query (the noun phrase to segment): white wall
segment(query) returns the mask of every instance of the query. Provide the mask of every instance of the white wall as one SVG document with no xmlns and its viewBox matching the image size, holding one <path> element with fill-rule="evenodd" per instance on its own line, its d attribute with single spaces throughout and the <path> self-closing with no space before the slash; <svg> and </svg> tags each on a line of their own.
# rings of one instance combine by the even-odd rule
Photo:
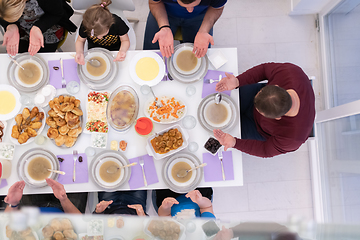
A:
<svg viewBox="0 0 360 240">
<path fill-rule="evenodd" d="M 291 0 L 291 10 L 290 15 L 298 15 L 315 14 L 320 12 L 325 5 L 332 1 L 333 0 Z"/>
</svg>

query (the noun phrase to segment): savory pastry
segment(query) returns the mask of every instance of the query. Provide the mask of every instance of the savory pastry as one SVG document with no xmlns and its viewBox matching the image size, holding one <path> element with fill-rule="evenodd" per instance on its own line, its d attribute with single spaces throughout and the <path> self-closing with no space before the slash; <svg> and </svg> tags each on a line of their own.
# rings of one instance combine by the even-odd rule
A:
<svg viewBox="0 0 360 240">
<path fill-rule="evenodd" d="M 70 96 L 64 96 L 64 103 L 69 102 L 70 102 Z"/>
<path fill-rule="evenodd" d="M 33 233 L 32 232 L 31 228 L 28 228 L 24 230 L 19 232 L 21 237 L 24 237 L 29 235 Z"/>
<path fill-rule="evenodd" d="M 61 135 L 66 135 L 69 131 L 69 129 L 67 125 L 66 125 L 59 127 L 59 129 L 58 130 Z"/>
<path fill-rule="evenodd" d="M 155 137 L 150 141 L 153 148 L 155 152 L 160 154 L 164 154 L 170 151 L 170 150 L 174 150 L 182 146 L 183 142 L 182 135 L 175 127 L 175 129 L 171 129 L 163 134 Z"/>
<path fill-rule="evenodd" d="M 64 231 L 65 230 L 72 230 L 73 228 L 72 224 L 70 220 L 66 218 L 65 218 L 61 220 L 60 221 L 61 225 Z"/>
<path fill-rule="evenodd" d="M 82 110 L 77 107 L 76 107 L 72 109 L 71 112 L 78 116 L 82 116 L 83 114 Z"/>
<path fill-rule="evenodd" d="M 74 96 L 70 96 L 70 100 L 69 101 L 70 103 L 74 103 L 76 99 Z"/>
<path fill-rule="evenodd" d="M 58 146 L 60 146 L 64 144 L 66 139 L 67 135 L 58 135 L 55 139 L 55 144 Z"/>
<path fill-rule="evenodd" d="M 46 238 L 50 238 L 52 237 L 54 233 L 54 229 L 49 225 L 47 225 L 42 229 L 42 233 L 45 239 Z"/>
<path fill-rule="evenodd" d="M 52 117 L 57 117 L 58 116 L 56 112 L 52 109 L 48 111 L 48 115 Z"/>
<path fill-rule="evenodd" d="M 76 138 L 74 137 L 66 136 L 65 141 L 65 146 L 70 147 L 72 147 L 75 143 L 76 142 Z"/>
<path fill-rule="evenodd" d="M 6 237 L 10 238 L 13 232 L 11 228 L 8 226 L 6 226 Z"/>
<path fill-rule="evenodd" d="M 22 144 L 26 142 L 29 138 L 29 135 L 25 132 L 24 132 L 20 134 L 18 140 L 19 143 Z"/>
<path fill-rule="evenodd" d="M 63 112 L 67 112 L 71 111 L 74 107 L 74 103 L 66 102 L 67 103 L 63 103 L 60 107 L 60 110 Z"/>
<path fill-rule="evenodd" d="M 55 233 L 57 231 L 61 231 L 63 230 L 60 222 L 59 219 L 55 218 L 50 221 L 50 225 L 53 229 Z"/>
<path fill-rule="evenodd" d="M 23 118 L 22 115 L 23 114 L 19 114 L 15 117 L 15 121 L 18 127 L 20 127 L 22 123 Z"/>
<path fill-rule="evenodd" d="M 27 133 L 29 137 L 36 137 L 37 136 L 37 132 L 33 129 L 29 127 L 30 128 L 26 128 L 25 132 Z"/>
<path fill-rule="evenodd" d="M 37 129 L 38 129 L 42 126 L 42 122 L 36 121 L 32 121 L 30 124 L 30 128 Z"/>
<path fill-rule="evenodd" d="M 64 236 L 62 232 L 60 231 L 56 231 L 53 236 L 53 239 L 57 240 L 61 240 L 64 239 Z"/>
<path fill-rule="evenodd" d="M 77 138 L 80 133 L 82 132 L 82 128 L 81 127 L 77 127 L 79 128 L 72 129 L 68 131 L 68 136 L 72 137 Z"/>
<path fill-rule="evenodd" d="M 56 96 L 53 100 L 55 104 L 61 105 L 60 104 L 60 102 L 58 98 Z"/>
<path fill-rule="evenodd" d="M 74 102 L 74 106 L 78 108 L 79 108 L 81 102 L 79 101 L 81 100 L 76 99 Z"/>
<path fill-rule="evenodd" d="M 78 116 L 71 112 L 67 112 L 65 116 L 65 119 L 68 124 L 70 123 L 73 124 L 77 123 L 79 120 L 79 116 Z"/>
<path fill-rule="evenodd" d="M 54 139 L 58 137 L 59 133 L 57 128 L 53 128 L 51 126 L 48 130 L 47 135 L 50 139 Z"/>
<path fill-rule="evenodd" d="M 61 127 L 62 126 L 66 125 L 66 121 L 62 118 L 58 117 L 53 118 L 55 121 L 57 126 Z"/>
<path fill-rule="evenodd" d="M 52 128 L 56 128 L 57 126 L 57 125 L 53 117 L 47 117 L 46 120 L 46 124 L 47 124 Z"/>
<path fill-rule="evenodd" d="M 49 106 L 52 110 L 54 107 L 55 102 L 52 100 L 50 100 L 49 102 Z"/>
<path fill-rule="evenodd" d="M 64 96 L 61 95 L 57 98 L 59 99 L 59 103 L 63 103 L 64 101 Z"/>
<path fill-rule="evenodd" d="M 67 125 L 70 129 L 74 129 L 79 127 L 80 125 L 80 121 L 76 121 L 78 122 L 73 124 L 72 123 L 68 123 Z"/>
<path fill-rule="evenodd" d="M 12 127 L 12 131 L 11 136 L 12 137 L 16 139 L 18 139 L 20 134 L 19 131 L 19 129 L 17 125 L 15 125 Z"/>
<path fill-rule="evenodd" d="M 73 231 L 75 230 L 70 229 L 72 230 L 64 230 L 63 233 L 66 238 L 75 239 L 77 239 L 77 234 Z"/>
</svg>

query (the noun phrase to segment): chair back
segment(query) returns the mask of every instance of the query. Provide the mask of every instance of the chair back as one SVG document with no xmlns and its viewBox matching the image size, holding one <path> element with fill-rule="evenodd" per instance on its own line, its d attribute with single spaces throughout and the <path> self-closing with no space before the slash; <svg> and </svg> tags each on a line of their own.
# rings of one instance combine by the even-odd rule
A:
<svg viewBox="0 0 360 240">
<path fill-rule="evenodd" d="M 112 0 L 112 4 L 109 5 L 110 12 L 111 10 L 112 9 L 126 11 L 133 11 L 135 10 L 135 6 L 132 0 Z M 85 10 L 89 7 L 94 4 L 99 4 L 100 2 L 100 0 L 72 0 L 72 7 L 76 10 Z"/>
</svg>

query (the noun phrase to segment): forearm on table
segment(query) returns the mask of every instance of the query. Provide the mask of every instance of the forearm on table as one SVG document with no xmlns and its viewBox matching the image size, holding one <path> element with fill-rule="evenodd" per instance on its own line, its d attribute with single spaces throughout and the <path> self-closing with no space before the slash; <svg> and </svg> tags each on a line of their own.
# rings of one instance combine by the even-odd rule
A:
<svg viewBox="0 0 360 240">
<path fill-rule="evenodd" d="M 81 213 L 68 198 L 63 199 L 65 200 L 60 200 L 61 205 L 65 213 L 76 214 L 81 214 Z"/>
<path fill-rule="evenodd" d="M 160 206 L 158 210 L 158 215 L 161 216 L 171 216 L 171 208 L 165 208 L 162 206 Z"/>
<path fill-rule="evenodd" d="M 205 15 L 199 30 L 199 32 L 204 32 L 209 33 L 211 29 L 214 25 L 221 15 L 223 11 L 224 7 L 218 8 L 209 7 Z"/>
<path fill-rule="evenodd" d="M 159 28 L 162 26 L 166 25 L 170 25 L 169 24 L 168 18 L 164 3 L 160 1 L 161 2 L 155 2 L 151 0 L 149 0 L 149 7 L 152 14 L 155 18 L 158 24 Z"/>
</svg>

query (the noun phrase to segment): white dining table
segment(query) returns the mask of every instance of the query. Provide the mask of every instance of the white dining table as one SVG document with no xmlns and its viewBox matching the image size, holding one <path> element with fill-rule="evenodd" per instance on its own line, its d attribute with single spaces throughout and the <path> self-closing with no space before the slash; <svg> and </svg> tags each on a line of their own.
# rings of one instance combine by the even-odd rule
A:
<svg viewBox="0 0 360 240">
<path fill-rule="evenodd" d="M 43 145 L 38 145 L 34 142 L 28 144 L 16 146 L 12 165 L 11 176 L 7 179 L 8 185 L 0 189 L 0 195 L 6 195 L 10 186 L 17 181 L 21 180 L 17 173 L 17 168 L 18 160 L 25 151 L 34 148 L 43 148 L 48 150 L 56 155 L 65 154 L 72 154 L 74 149 L 83 154 L 90 143 L 91 135 L 83 132 L 79 137 L 75 145 L 71 148 L 60 148 L 48 139 Z M 175 80 L 171 81 L 163 81 L 152 88 L 156 95 L 178 96 L 184 102 L 187 108 L 187 115 L 193 115 L 197 120 L 197 112 L 198 106 L 202 99 L 202 91 L 203 81 L 198 81 L 192 84 L 196 89 L 196 93 L 192 96 L 186 96 L 186 88 L 190 84 L 185 84 Z M 147 154 L 145 147 L 148 139 L 135 133 L 134 124 L 129 130 L 124 133 L 118 132 L 109 125 L 108 139 L 106 149 L 110 150 L 110 141 L 115 140 L 119 141 L 124 140 L 128 143 L 126 151 L 121 153 L 129 159 Z M 113 85 L 106 90 L 112 91 L 121 85 L 128 85 L 134 88 L 140 100 L 140 105 L 138 117 L 145 116 L 144 111 L 144 105 L 152 95 L 143 95 L 140 90 L 140 86 L 131 79 L 129 69 L 129 64 L 131 60 L 139 51 L 128 51 L 125 61 L 118 63 L 119 71 Z M 243 176 L 242 153 L 234 148 L 227 151 L 232 151 L 234 176 L 234 180 L 209 182 L 201 181 L 198 187 L 218 187 L 243 186 Z M 197 151 L 192 153 L 202 162 L 202 154 L 206 152 L 203 146 L 212 133 L 204 129 L 198 121 L 194 129 L 186 130 L 189 135 L 189 142 L 196 142 L 199 147 Z M 209 49 L 208 54 L 214 51 L 221 51 L 228 61 L 228 62 L 217 70 L 221 71 L 226 71 L 231 72 L 236 76 L 238 73 L 237 48 L 219 48 L 217 49 Z M 67 192 L 89 192 L 104 191 L 91 178 L 89 169 L 89 180 L 87 183 L 71 184 L 65 184 L 64 186 Z M 162 178 L 162 167 L 167 159 L 154 160 L 155 166 L 159 182 L 138 189 L 159 189 L 168 188 Z M 0 54 L 0 84 L 9 84 L 6 73 L 11 59 L 5 54 Z M 87 95 L 90 89 L 86 85 L 80 82 L 80 91 L 74 96 L 81 100 L 81 107 L 84 113 L 84 123 L 86 120 L 86 107 Z M 64 52 L 62 53 L 46 53 L 38 54 L 46 61 L 64 59 L 71 59 L 73 52 Z M 33 188 L 26 186 L 24 190 L 24 194 L 46 193 L 51 193 L 52 189 L 48 186 L 40 188 Z M 11 143 L 10 138 L 13 119 L 7 121 L 8 125 L 3 142 L 7 142 Z M 240 120 L 228 133 L 234 136 L 240 137 Z M 155 123 L 153 132 L 158 132 L 170 126 L 169 124 L 161 124 Z M 238 89 L 231 91 L 231 98 L 239 105 Z M 129 190 L 129 184 L 126 183 L 116 190 Z M 56 95 L 67 93 L 66 89 L 58 89 Z M 21 93 L 21 95 L 27 95 L 33 98 L 36 93 Z M 46 127 L 41 134 L 46 137 L 48 127 Z M 93 157 L 87 156 L 89 168 Z M 96 154 L 104 150 L 96 148 Z M 210 63 L 208 69 L 214 69 Z M 49 108 L 45 108 L 46 113 Z M 186 149 L 182 151 L 190 151 Z"/>
</svg>

